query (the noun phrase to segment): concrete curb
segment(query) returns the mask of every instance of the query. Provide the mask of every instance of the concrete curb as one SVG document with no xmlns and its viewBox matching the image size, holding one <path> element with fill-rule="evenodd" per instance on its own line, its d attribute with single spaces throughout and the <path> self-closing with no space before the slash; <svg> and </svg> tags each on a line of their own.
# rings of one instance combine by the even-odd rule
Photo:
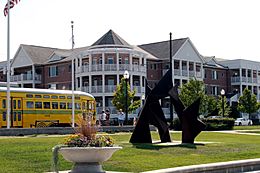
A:
<svg viewBox="0 0 260 173">
<path fill-rule="evenodd" d="M 195 165 L 179 167 L 163 169 L 160 170 L 148 171 L 142 173 L 229 173 L 248 172 L 255 171 L 260 172 L 260 158 L 256 158 L 258 159 L 251 159 L 234 161 L 222 162 L 213 163 L 207 164 Z"/>
</svg>

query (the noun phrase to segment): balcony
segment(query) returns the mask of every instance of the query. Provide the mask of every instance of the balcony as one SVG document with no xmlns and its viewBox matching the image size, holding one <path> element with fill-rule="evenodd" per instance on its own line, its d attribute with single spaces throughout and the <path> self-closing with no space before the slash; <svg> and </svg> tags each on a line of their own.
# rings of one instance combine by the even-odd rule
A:
<svg viewBox="0 0 260 173">
<path fill-rule="evenodd" d="M 145 73 L 146 71 L 146 67 L 142 65 L 138 65 L 134 64 L 133 65 L 127 64 L 104 64 L 104 70 L 103 69 L 102 64 L 97 64 L 95 65 L 91 65 L 91 68 L 89 68 L 89 65 L 84 65 L 80 68 L 78 68 L 80 73 L 93 72 L 100 71 L 123 71 L 127 70 L 129 71 L 140 72 Z"/>
<path fill-rule="evenodd" d="M 115 91 L 117 86 L 115 85 L 105 85 L 105 92 L 108 93 L 114 93 L 114 91 Z"/>
<path fill-rule="evenodd" d="M 83 86 L 82 89 L 83 92 L 92 93 L 90 94 L 98 93 L 111 93 L 111 94 L 115 92 L 117 85 L 105 85 L 104 89 L 106 90 L 103 92 L 103 88 L 102 85 L 95 85 L 97 86 L 93 86 L 92 85 L 91 90 L 90 92 L 90 87 L 88 86 Z M 132 86 L 131 90 L 136 90 L 136 93 L 139 94 L 144 93 L 145 91 L 145 87 L 137 86 Z M 76 89 L 79 90 L 80 90 L 80 88 Z"/>
<path fill-rule="evenodd" d="M 36 73 L 33 80 L 33 75 L 31 74 L 19 74 L 21 75 L 16 75 L 10 76 L 10 82 L 25 83 L 41 83 L 41 75 L 37 74 Z"/>
</svg>

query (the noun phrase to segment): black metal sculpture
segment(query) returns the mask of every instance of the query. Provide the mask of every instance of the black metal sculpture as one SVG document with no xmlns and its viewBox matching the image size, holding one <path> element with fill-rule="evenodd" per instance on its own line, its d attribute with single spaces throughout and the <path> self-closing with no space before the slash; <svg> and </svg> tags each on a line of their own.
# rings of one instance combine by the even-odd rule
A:
<svg viewBox="0 0 260 173">
<path fill-rule="evenodd" d="M 149 124 L 151 124 L 158 128 L 159 134 L 162 143 L 163 142 L 171 142 L 169 131 L 166 119 L 162 110 L 159 100 L 169 95 L 168 93 L 173 86 L 172 81 L 172 75 L 170 71 L 168 71 L 159 82 L 153 90 L 149 89 L 148 84 L 146 88 L 148 90 L 145 102 L 142 110 L 140 111 L 139 118 L 130 140 L 131 143 L 152 143 L 152 140 L 150 132 Z"/>
<path fill-rule="evenodd" d="M 186 109 L 185 107 L 179 98 L 177 90 L 177 86 L 173 87 L 172 78 L 172 73 L 169 69 L 167 72 L 159 82 L 157 86 L 152 90 L 146 84 L 146 98 L 145 103 L 142 109 L 139 114 L 139 118 L 130 140 L 131 143 L 152 143 L 152 140 L 150 132 L 149 124 L 153 125 L 158 128 L 160 138 L 162 142 L 171 142 L 168 125 L 160 104 L 159 100 L 168 96 L 170 96 L 171 101 L 173 104 L 176 112 L 180 120 L 182 128 L 182 143 L 189 143 L 193 144 L 196 136 L 205 128 L 205 124 L 198 119 L 200 102 L 200 98 L 198 99 L 188 107 Z"/>
<path fill-rule="evenodd" d="M 174 86 L 169 92 L 169 94 L 172 100 L 173 105 L 181 123 L 182 129 L 182 143 L 189 143 L 193 144 L 194 142 L 195 137 L 203 130 L 205 129 L 206 125 L 198 119 L 200 102 L 200 98 L 199 98 L 190 105 L 189 107 L 185 108 L 183 104 L 180 99 L 179 99 L 177 90 L 177 86 Z"/>
</svg>

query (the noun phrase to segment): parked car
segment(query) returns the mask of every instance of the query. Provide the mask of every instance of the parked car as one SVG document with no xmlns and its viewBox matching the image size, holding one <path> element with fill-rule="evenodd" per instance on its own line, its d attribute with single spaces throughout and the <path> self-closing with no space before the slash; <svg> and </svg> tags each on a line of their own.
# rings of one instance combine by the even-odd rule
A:
<svg viewBox="0 0 260 173">
<path fill-rule="evenodd" d="M 235 125 L 241 126 L 242 125 L 252 125 L 252 123 L 253 125 L 252 120 L 243 118 L 237 118 L 235 121 Z"/>
</svg>

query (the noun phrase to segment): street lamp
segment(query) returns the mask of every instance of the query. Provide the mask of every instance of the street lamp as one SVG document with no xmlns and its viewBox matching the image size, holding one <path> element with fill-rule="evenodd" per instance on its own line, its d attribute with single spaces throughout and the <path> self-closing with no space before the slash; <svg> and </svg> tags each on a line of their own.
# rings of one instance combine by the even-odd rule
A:
<svg viewBox="0 0 260 173">
<path fill-rule="evenodd" d="M 222 97 L 222 115 L 224 118 L 224 102 L 225 90 L 223 88 L 220 93 Z"/>
<path fill-rule="evenodd" d="M 126 96 L 125 100 L 126 98 L 125 103 L 125 120 L 127 126 L 128 118 L 128 89 L 127 85 L 128 87 L 127 83 L 129 78 L 129 72 L 127 70 L 124 72 L 125 86 L 125 98 Z"/>
</svg>

